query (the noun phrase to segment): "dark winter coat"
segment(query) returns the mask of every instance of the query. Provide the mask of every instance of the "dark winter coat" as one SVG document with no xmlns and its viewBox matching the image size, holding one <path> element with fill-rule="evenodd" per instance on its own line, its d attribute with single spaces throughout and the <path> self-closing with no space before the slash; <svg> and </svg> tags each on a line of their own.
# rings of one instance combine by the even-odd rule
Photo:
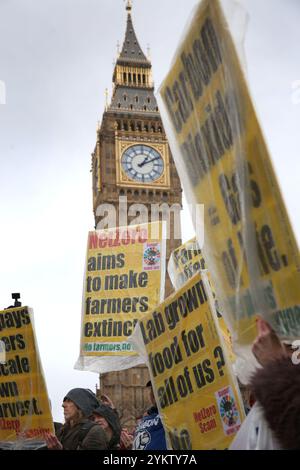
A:
<svg viewBox="0 0 300 470">
<path fill-rule="evenodd" d="M 104 450 L 108 448 L 108 440 L 105 431 L 98 425 L 94 423 L 87 419 L 83 418 L 76 425 L 72 427 L 67 423 L 57 432 L 57 437 L 62 444 L 64 450 Z"/>
</svg>

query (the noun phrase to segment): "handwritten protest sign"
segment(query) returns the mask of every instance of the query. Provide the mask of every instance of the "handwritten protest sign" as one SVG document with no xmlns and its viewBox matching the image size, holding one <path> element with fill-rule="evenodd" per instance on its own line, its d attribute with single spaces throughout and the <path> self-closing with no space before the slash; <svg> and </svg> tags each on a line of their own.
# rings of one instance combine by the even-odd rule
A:
<svg viewBox="0 0 300 470">
<path fill-rule="evenodd" d="M 43 441 L 43 437 L 46 432 L 54 432 L 47 391 L 32 323 L 32 312 L 26 306 L 14 309 L 0 311 L 0 340 L 5 346 L 5 360 L 0 363 L 0 447 L 5 444 L 12 446 L 16 445 L 20 448 L 24 447 L 33 441 L 33 448 L 35 441 Z"/>
<path fill-rule="evenodd" d="M 218 0 L 202 0 L 199 5 L 185 38 L 179 48 L 170 71 L 160 90 L 161 97 L 165 107 L 163 118 L 178 171 L 189 203 L 205 205 L 205 239 L 203 253 L 215 287 L 221 310 L 232 333 L 236 346 L 248 350 L 256 335 L 255 319 L 258 313 L 271 323 L 281 338 L 294 339 L 300 336 L 300 263 L 299 252 L 251 99 L 247 85 L 229 29 Z"/>
<path fill-rule="evenodd" d="M 132 340 L 147 363 L 154 388 L 157 403 L 164 425 L 169 448 L 176 450 L 189 449 L 224 449 L 228 447 L 239 428 L 244 416 L 242 403 L 225 349 L 222 346 L 222 339 L 214 310 L 214 299 L 209 295 L 208 282 L 204 272 L 203 277 L 198 273 L 179 290 L 154 310 L 143 317 L 133 335 Z"/>
<path fill-rule="evenodd" d="M 81 343 L 80 356 L 75 367 L 81 370 L 89 370 L 97 372 L 107 372 L 111 370 L 121 370 L 142 363 L 141 359 L 136 354 L 128 340 L 140 318 L 159 303 L 164 296 L 165 262 L 165 248 L 164 223 L 160 222 L 151 223 L 92 232 L 89 232 L 83 298 Z"/>
</svg>

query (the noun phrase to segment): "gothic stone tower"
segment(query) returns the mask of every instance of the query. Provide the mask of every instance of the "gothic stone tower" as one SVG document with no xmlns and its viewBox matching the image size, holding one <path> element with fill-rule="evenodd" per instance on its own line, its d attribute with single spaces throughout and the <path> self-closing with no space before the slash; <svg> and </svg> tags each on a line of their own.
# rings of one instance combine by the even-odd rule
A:
<svg viewBox="0 0 300 470">
<path fill-rule="evenodd" d="M 182 188 L 170 150 L 154 94 L 151 63 L 144 54 L 139 44 L 134 30 L 131 13 L 131 4 L 129 0 L 126 7 L 127 13 L 127 25 L 124 43 L 113 72 L 113 92 L 110 104 L 106 106 L 101 125 L 97 132 L 97 142 L 92 158 L 93 186 L 93 203 L 96 226 L 105 218 L 104 204 L 114 205 L 117 214 L 116 225 L 124 225 L 120 219 L 125 204 L 120 203 L 126 196 L 128 208 L 133 204 L 142 203 L 147 207 L 150 221 L 151 207 L 155 204 L 180 208 L 176 211 L 171 210 L 168 215 L 169 227 L 169 237 L 167 241 L 167 262 L 171 252 L 181 244 L 180 225 L 179 219 L 182 200 Z M 139 366 L 125 371 L 108 373 L 101 375 L 101 389 L 97 392 L 109 395 L 118 409 L 123 423 L 130 427 L 135 425 L 135 418 L 143 413 L 147 404 L 145 385 L 148 379 L 148 372 L 146 366 Z M 166 295 L 170 294 L 172 290 L 168 276 L 166 282 Z M 162 211 L 153 218 L 164 218 Z M 174 224 L 178 232 L 174 238 Z M 126 221 L 131 222 L 130 215 Z"/>
</svg>

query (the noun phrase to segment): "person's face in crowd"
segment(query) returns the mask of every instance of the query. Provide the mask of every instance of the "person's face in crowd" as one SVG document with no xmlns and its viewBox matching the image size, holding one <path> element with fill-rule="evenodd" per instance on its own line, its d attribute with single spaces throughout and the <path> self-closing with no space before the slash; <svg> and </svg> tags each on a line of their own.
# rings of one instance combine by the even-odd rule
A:
<svg viewBox="0 0 300 470">
<path fill-rule="evenodd" d="M 62 405 L 62 406 L 64 409 L 64 413 L 65 421 L 67 422 L 72 420 L 76 418 L 78 414 L 78 409 L 74 403 L 74 402 L 68 399 L 65 399 Z"/>
<path fill-rule="evenodd" d="M 92 417 L 92 421 L 93 421 L 102 427 L 109 437 L 113 436 L 112 435 L 112 430 L 109 424 L 105 418 L 99 414 L 93 413 Z"/>
</svg>

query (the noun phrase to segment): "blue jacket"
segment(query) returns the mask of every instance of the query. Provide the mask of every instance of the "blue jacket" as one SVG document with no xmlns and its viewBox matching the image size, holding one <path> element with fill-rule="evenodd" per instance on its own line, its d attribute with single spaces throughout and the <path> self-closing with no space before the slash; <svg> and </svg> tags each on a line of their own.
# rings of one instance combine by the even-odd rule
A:
<svg viewBox="0 0 300 470">
<path fill-rule="evenodd" d="M 135 450 L 167 450 L 164 430 L 160 416 L 156 407 L 152 407 L 148 412 L 148 414 L 142 418 L 135 431 L 133 446 L 132 448 Z"/>
</svg>

